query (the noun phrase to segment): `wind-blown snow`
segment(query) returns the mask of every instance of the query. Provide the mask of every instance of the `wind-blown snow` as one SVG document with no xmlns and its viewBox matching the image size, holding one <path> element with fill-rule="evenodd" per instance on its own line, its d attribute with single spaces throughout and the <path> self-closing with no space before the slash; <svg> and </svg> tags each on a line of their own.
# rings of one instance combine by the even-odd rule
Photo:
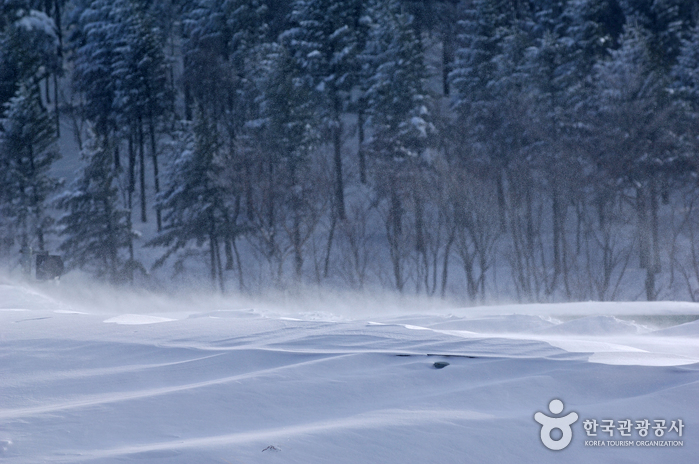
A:
<svg viewBox="0 0 699 464">
<path fill-rule="evenodd" d="M 695 321 L 687 323 L 654 332 L 658 335 L 669 336 L 680 336 L 695 337 L 699 337 L 699 321 Z"/>
<path fill-rule="evenodd" d="M 414 306 L 402 312 L 367 315 L 311 306 L 295 310 L 216 299 L 194 298 L 191 305 L 173 299 L 170 306 L 145 295 L 123 295 L 123 305 L 103 303 L 111 298 L 64 299 L 59 293 L 7 283 L 0 288 L 0 456 L 5 463 L 131 462 L 176 463 L 210 462 L 233 463 L 264 462 L 306 463 L 593 462 L 691 462 L 699 451 L 699 338 L 695 321 L 657 330 L 649 321 L 655 313 L 670 318 L 699 317 L 698 305 L 628 304 L 616 306 L 619 311 L 604 314 L 607 304 L 516 306 L 422 311 Z M 684 437 L 668 433 L 666 439 L 683 440 L 683 447 L 586 448 L 582 419 L 684 420 Z M 573 443 L 563 451 L 549 451 L 541 443 L 534 413 L 544 412 L 552 398 L 561 398 L 567 411 L 576 411 L 581 419 L 573 425 Z M 448 367 L 435 369 L 435 361 L 448 361 Z"/>
<path fill-rule="evenodd" d="M 150 324 L 164 322 L 174 321 L 174 319 L 167 318 L 156 316 L 147 315 L 131 314 L 127 314 L 123 315 L 117 316 L 108 319 L 103 322 L 108 323 L 112 323 L 128 325 L 135 325 Z"/>
</svg>

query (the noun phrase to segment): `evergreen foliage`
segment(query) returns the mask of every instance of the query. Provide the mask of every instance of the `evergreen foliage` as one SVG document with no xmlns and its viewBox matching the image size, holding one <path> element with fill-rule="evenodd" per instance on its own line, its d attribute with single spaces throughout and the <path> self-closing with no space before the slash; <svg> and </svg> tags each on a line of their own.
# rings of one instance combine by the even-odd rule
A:
<svg viewBox="0 0 699 464">
<path fill-rule="evenodd" d="M 14 97 L 5 105 L 4 117 L 0 121 L 0 165 L 2 169 L 0 176 L 0 201 L 3 220 L 15 225 L 8 232 L 14 235 L 22 247 L 32 246 L 41 250 L 45 250 L 45 235 L 51 231 L 52 219 L 47 213 L 47 201 L 59 186 L 58 180 L 51 176 L 50 169 L 52 164 L 59 156 L 56 145 L 55 128 L 53 121 L 43 106 L 36 86 L 29 88 L 21 86 Z"/>
<path fill-rule="evenodd" d="M 23 2 L 5 2 L 3 6 L 3 18 L 0 22 L 0 106 L 8 101 L 15 93 L 20 85 L 29 86 L 38 86 L 39 82 L 50 74 L 60 72 L 61 60 L 58 53 L 59 45 L 57 30 L 53 20 L 44 13 L 33 9 L 29 9 L 29 5 L 22 5 Z M 2 24 L 4 20 L 9 20 L 6 24 Z"/>
<path fill-rule="evenodd" d="M 192 128 L 181 131 L 179 148 L 172 159 L 168 174 L 169 182 L 159 201 L 159 205 L 164 212 L 164 226 L 161 233 L 146 245 L 165 247 L 165 254 L 156 262 L 155 267 L 162 265 L 168 257 L 184 249 L 193 241 L 198 247 L 208 242 L 212 280 L 217 281 L 223 290 L 223 280 L 219 244 L 232 231 L 227 229 L 229 213 L 226 206 L 227 191 L 218 174 L 224 168 L 221 152 L 221 138 L 215 123 L 202 111 L 198 111 Z"/>
<path fill-rule="evenodd" d="M 653 299 L 680 294 L 699 299 L 699 249 L 695 244 L 699 223 L 695 219 L 699 100 L 699 6 L 679 0 L 477 0 L 422 2 L 407 0 L 280 0 L 74 1 L 66 28 L 61 15 L 63 3 L 14 0 L 0 5 L 0 101 L 3 105 L 0 147 L 3 242 L 51 248 L 51 209 L 45 206 L 58 185 L 50 174 L 57 152 L 48 109 L 67 108 L 61 122 L 72 122 L 78 143 L 88 138 L 78 178 L 57 204 L 66 212 L 60 223 L 67 262 L 115 281 L 129 281 L 148 253 L 135 246 L 132 220 L 136 200 L 144 223 L 153 207 L 157 228 L 143 227 L 159 257 L 156 269 L 173 256 L 176 272 L 183 272 L 185 259 L 205 256 L 212 282 L 222 290 L 233 277 L 242 291 L 307 283 L 358 286 L 374 283 L 416 293 L 451 295 L 478 302 L 502 292 L 521 301 L 600 298 L 638 297 Z M 69 35 L 70 79 L 74 92 L 53 103 L 60 87 L 62 36 Z"/>
<path fill-rule="evenodd" d="M 81 268 L 113 283 L 122 283 L 129 280 L 134 264 L 124 255 L 133 238 L 129 217 L 130 212 L 121 206 L 117 176 L 114 170 L 110 148 L 107 140 L 99 138 L 96 132 L 92 132 L 86 143 L 82 156 L 83 164 L 75 180 L 70 186 L 57 200 L 57 207 L 65 212 L 58 222 L 63 240 L 59 248 L 65 254 L 68 267 Z"/>
<path fill-rule="evenodd" d="M 363 6 L 363 2 L 356 0 L 296 0 L 290 16 L 293 25 L 280 36 L 281 41 L 288 47 L 304 74 L 302 82 L 314 91 L 313 99 L 317 103 L 315 124 L 327 132 L 332 143 L 335 184 L 335 212 L 340 219 L 344 219 L 346 215 L 345 211 L 343 161 L 342 152 L 344 129 L 342 115 L 347 109 L 351 97 L 350 92 L 356 84 L 359 73 L 358 57 L 365 32 Z"/>
<path fill-rule="evenodd" d="M 400 7 L 397 2 L 371 2 L 369 11 L 372 21 L 364 59 L 368 68 L 368 87 L 365 95 L 370 119 L 366 123 L 372 127 L 372 135 L 368 144 L 377 157 L 387 160 L 422 157 L 434 137 L 435 127 L 431 120 L 431 112 L 432 100 L 426 89 L 427 72 L 420 38 L 415 33 L 409 15 L 400 12 Z"/>
</svg>

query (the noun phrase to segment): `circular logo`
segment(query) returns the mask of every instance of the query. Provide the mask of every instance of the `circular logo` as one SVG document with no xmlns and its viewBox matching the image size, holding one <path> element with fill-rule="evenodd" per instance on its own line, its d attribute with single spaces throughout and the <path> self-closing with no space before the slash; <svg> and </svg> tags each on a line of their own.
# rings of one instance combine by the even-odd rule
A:
<svg viewBox="0 0 699 464">
<path fill-rule="evenodd" d="M 573 412 L 561 417 L 550 417 L 538 411 L 534 416 L 535 421 L 542 425 L 540 435 L 541 441 L 548 449 L 556 451 L 566 448 L 570 443 L 572 439 L 572 430 L 571 425 L 578 420 L 578 414 Z M 554 415 L 558 415 L 562 413 L 564 408 L 563 402 L 558 399 L 553 399 L 549 404 L 548 409 Z M 557 440 L 551 439 L 551 432 L 556 429 L 559 429 L 563 435 Z"/>
</svg>

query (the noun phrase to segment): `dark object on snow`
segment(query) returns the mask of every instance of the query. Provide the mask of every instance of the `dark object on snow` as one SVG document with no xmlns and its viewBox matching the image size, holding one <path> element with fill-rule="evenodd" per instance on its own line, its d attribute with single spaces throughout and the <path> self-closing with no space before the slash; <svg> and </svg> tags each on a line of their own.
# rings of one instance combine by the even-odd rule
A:
<svg viewBox="0 0 699 464">
<path fill-rule="evenodd" d="M 432 365 L 437 369 L 441 369 L 449 365 L 451 363 L 445 362 L 436 362 Z"/>
<path fill-rule="evenodd" d="M 269 446 L 262 450 L 262 452 L 267 451 L 281 451 L 281 449 L 276 447 L 272 445 Z"/>
<path fill-rule="evenodd" d="M 64 271 L 64 264 L 60 256 L 54 255 L 49 255 L 48 252 L 36 253 L 36 272 L 35 274 L 36 280 L 50 280 L 60 278 Z"/>
</svg>

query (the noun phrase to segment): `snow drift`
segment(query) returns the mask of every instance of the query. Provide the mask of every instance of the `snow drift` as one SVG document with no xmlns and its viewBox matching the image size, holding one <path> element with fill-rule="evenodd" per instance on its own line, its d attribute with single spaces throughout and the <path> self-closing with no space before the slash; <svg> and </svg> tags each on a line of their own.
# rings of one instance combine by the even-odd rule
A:
<svg viewBox="0 0 699 464">
<path fill-rule="evenodd" d="M 115 298 L 68 298 L 58 292 L 6 283 L 0 286 L 0 452 L 4 463 L 143 462 L 427 463 L 432 462 L 690 462 L 698 451 L 699 340 L 695 321 L 661 329 L 634 321 L 633 315 L 699 317 L 699 305 L 664 303 L 649 305 L 628 303 L 607 315 L 607 304 L 540 305 L 420 310 L 406 305 L 401 313 L 353 314 L 299 303 L 285 307 L 215 298 L 172 299 L 169 308 L 165 297 L 124 295 L 122 304 L 98 304 Z M 581 421 L 585 419 L 684 420 L 684 436 L 668 431 L 665 438 L 683 442 L 676 447 L 590 447 Z M 562 451 L 551 451 L 542 446 L 534 413 L 543 412 L 554 397 L 581 417 L 573 426 L 573 442 Z M 611 437 L 599 430 L 597 440 L 619 440 L 618 432 Z M 435 369 L 434 362 L 449 362 L 447 368 Z"/>
</svg>

